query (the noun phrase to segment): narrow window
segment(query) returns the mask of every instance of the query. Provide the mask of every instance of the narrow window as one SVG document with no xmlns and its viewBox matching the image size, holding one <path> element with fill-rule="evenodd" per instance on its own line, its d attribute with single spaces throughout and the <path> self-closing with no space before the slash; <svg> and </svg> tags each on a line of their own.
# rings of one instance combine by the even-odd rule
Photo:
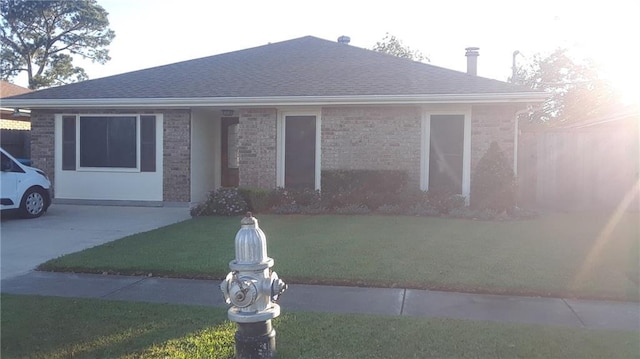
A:
<svg viewBox="0 0 640 359">
<path fill-rule="evenodd" d="M 227 139 L 227 143 L 228 149 L 227 147 L 228 161 L 228 168 L 236 169 L 239 168 L 239 160 L 238 137 L 238 124 L 237 123 L 228 126 Z"/>
<path fill-rule="evenodd" d="M 140 155 L 141 163 L 140 170 L 143 172 L 156 172 L 156 117 L 152 115 L 144 115 L 140 117 L 140 147 L 141 151 Z"/>
<path fill-rule="evenodd" d="M 62 170 L 76 170 L 76 116 L 64 116 L 62 126 Z"/>
</svg>

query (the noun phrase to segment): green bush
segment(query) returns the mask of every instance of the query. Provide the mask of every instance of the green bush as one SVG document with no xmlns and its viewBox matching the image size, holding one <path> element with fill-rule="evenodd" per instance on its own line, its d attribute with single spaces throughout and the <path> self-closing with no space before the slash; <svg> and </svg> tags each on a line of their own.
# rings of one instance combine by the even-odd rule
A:
<svg viewBox="0 0 640 359">
<path fill-rule="evenodd" d="M 386 214 L 402 214 L 402 209 L 400 205 L 398 204 L 386 204 L 377 208 L 376 211 L 377 213 Z"/>
<path fill-rule="evenodd" d="M 499 213 L 509 210 L 515 206 L 515 181 L 513 170 L 509 164 L 499 146 L 496 142 L 492 142 L 489 148 L 483 157 L 479 160 L 472 178 L 471 193 L 471 204 L 472 208 L 482 210 L 489 209 Z"/>
<path fill-rule="evenodd" d="M 257 213 L 262 213 L 266 212 L 270 209 L 273 190 L 266 189 L 262 188 L 253 188 L 238 188 L 238 191 L 247 204 L 250 211 Z"/>
<path fill-rule="evenodd" d="M 449 212 L 449 216 L 454 217 L 452 218 L 468 219 L 472 219 L 477 218 L 477 211 L 472 209 L 468 207 L 461 207 L 463 208 L 458 208 L 454 209 Z"/>
<path fill-rule="evenodd" d="M 428 203 L 424 202 L 422 203 L 417 203 L 410 206 L 405 210 L 406 214 L 414 216 L 422 216 L 420 217 L 429 216 L 437 216 L 441 213 L 439 211 Z"/>
<path fill-rule="evenodd" d="M 461 195 L 452 193 L 451 191 L 442 189 L 434 188 L 436 189 L 430 189 L 426 194 L 427 201 L 429 205 L 435 209 L 441 214 L 449 214 L 452 210 L 464 207 L 465 205 L 465 197 Z"/>
<path fill-rule="evenodd" d="M 351 204 L 353 205 L 349 205 L 342 207 L 336 208 L 335 211 L 337 214 L 348 215 L 360 215 L 367 214 L 371 213 L 371 211 L 367 206 L 360 204 Z"/>
<path fill-rule="evenodd" d="M 399 204 L 402 208 L 406 209 L 414 206 L 420 204 L 427 203 L 428 201 L 427 192 L 421 190 L 417 188 L 405 188 L 396 197 L 397 201 L 393 203 Z"/>
<path fill-rule="evenodd" d="M 326 211 L 322 204 L 320 192 L 316 190 L 308 189 L 296 189 L 292 190 L 281 188 L 277 188 L 271 192 L 270 201 L 270 207 L 273 212 L 279 214 L 315 214 L 327 212 Z"/>
<path fill-rule="evenodd" d="M 220 215 L 221 216 L 232 216 L 244 214 L 248 211 L 248 206 L 246 202 L 240 194 L 237 188 L 219 188 L 218 190 L 210 192 L 206 201 L 192 208 L 190 213 L 193 217 L 200 216 Z"/>
<path fill-rule="evenodd" d="M 322 172 L 323 203 L 326 207 L 334 209 L 356 205 L 363 205 L 369 208 L 377 208 L 384 205 L 397 203 L 398 194 L 406 187 L 408 176 L 405 171 L 393 170 L 326 170 Z"/>
</svg>

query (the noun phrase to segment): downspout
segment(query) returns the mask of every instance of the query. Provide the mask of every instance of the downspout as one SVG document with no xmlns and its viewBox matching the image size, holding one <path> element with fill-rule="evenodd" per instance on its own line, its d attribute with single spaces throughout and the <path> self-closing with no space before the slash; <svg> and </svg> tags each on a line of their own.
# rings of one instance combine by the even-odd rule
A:
<svg viewBox="0 0 640 359">
<path fill-rule="evenodd" d="M 519 134 L 519 119 L 522 114 L 529 112 L 530 109 L 528 105 L 526 109 L 520 110 L 515 113 L 515 120 L 514 143 L 514 152 L 513 167 L 514 175 L 517 179 L 518 173 L 518 156 Z"/>
</svg>

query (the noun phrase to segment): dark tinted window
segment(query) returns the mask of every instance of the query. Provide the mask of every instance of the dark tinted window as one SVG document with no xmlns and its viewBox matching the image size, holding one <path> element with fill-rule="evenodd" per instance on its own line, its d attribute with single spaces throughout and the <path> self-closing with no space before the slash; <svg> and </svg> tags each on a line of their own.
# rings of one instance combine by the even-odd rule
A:
<svg viewBox="0 0 640 359">
<path fill-rule="evenodd" d="M 155 172 L 156 168 L 156 117 L 154 116 L 141 116 L 140 122 L 141 142 L 141 172 Z"/>
<path fill-rule="evenodd" d="M 137 142 L 136 117 L 132 116 L 116 116 L 112 117 L 94 116 L 82 116 L 80 119 L 80 167 L 89 167 L 136 168 L 137 162 Z"/>
<path fill-rule="evenodd" d="M 76 170 L 76 116 L 63 116 L 62 141 L 62 170 Z"/>
</svg>

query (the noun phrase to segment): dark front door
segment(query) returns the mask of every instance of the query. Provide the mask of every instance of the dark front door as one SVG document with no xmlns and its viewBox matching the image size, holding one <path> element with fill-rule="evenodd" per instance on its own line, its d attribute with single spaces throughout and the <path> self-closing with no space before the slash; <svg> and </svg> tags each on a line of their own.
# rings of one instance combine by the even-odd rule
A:
<svg viewBox="0 0 640 359">
<path fill-rule="evenodd" d="M 316 116 L 287 116 L 285 119 L 285 188 L 299 189 L 304 188 L 311 189 L 315 189 L 315 175 L 316 135 Z"/>
<path fill-rule="evenodd" d="M 237 117 L 232 118 L 222 118 L 221 127 L 221 183 L 222 187 L 237 187 L 239 183 L 238 142 L 238 127 L 239 121 Z"/>
<path fill-rule="evenodd" d="M 438 190 L 442 190 L 457 194 L 462 193 L 463 154 L 464 142 L 464 115 L 432 115 L 430 118 L 430 142 L 429 165 L 429 189 Z"/>
</svg>

